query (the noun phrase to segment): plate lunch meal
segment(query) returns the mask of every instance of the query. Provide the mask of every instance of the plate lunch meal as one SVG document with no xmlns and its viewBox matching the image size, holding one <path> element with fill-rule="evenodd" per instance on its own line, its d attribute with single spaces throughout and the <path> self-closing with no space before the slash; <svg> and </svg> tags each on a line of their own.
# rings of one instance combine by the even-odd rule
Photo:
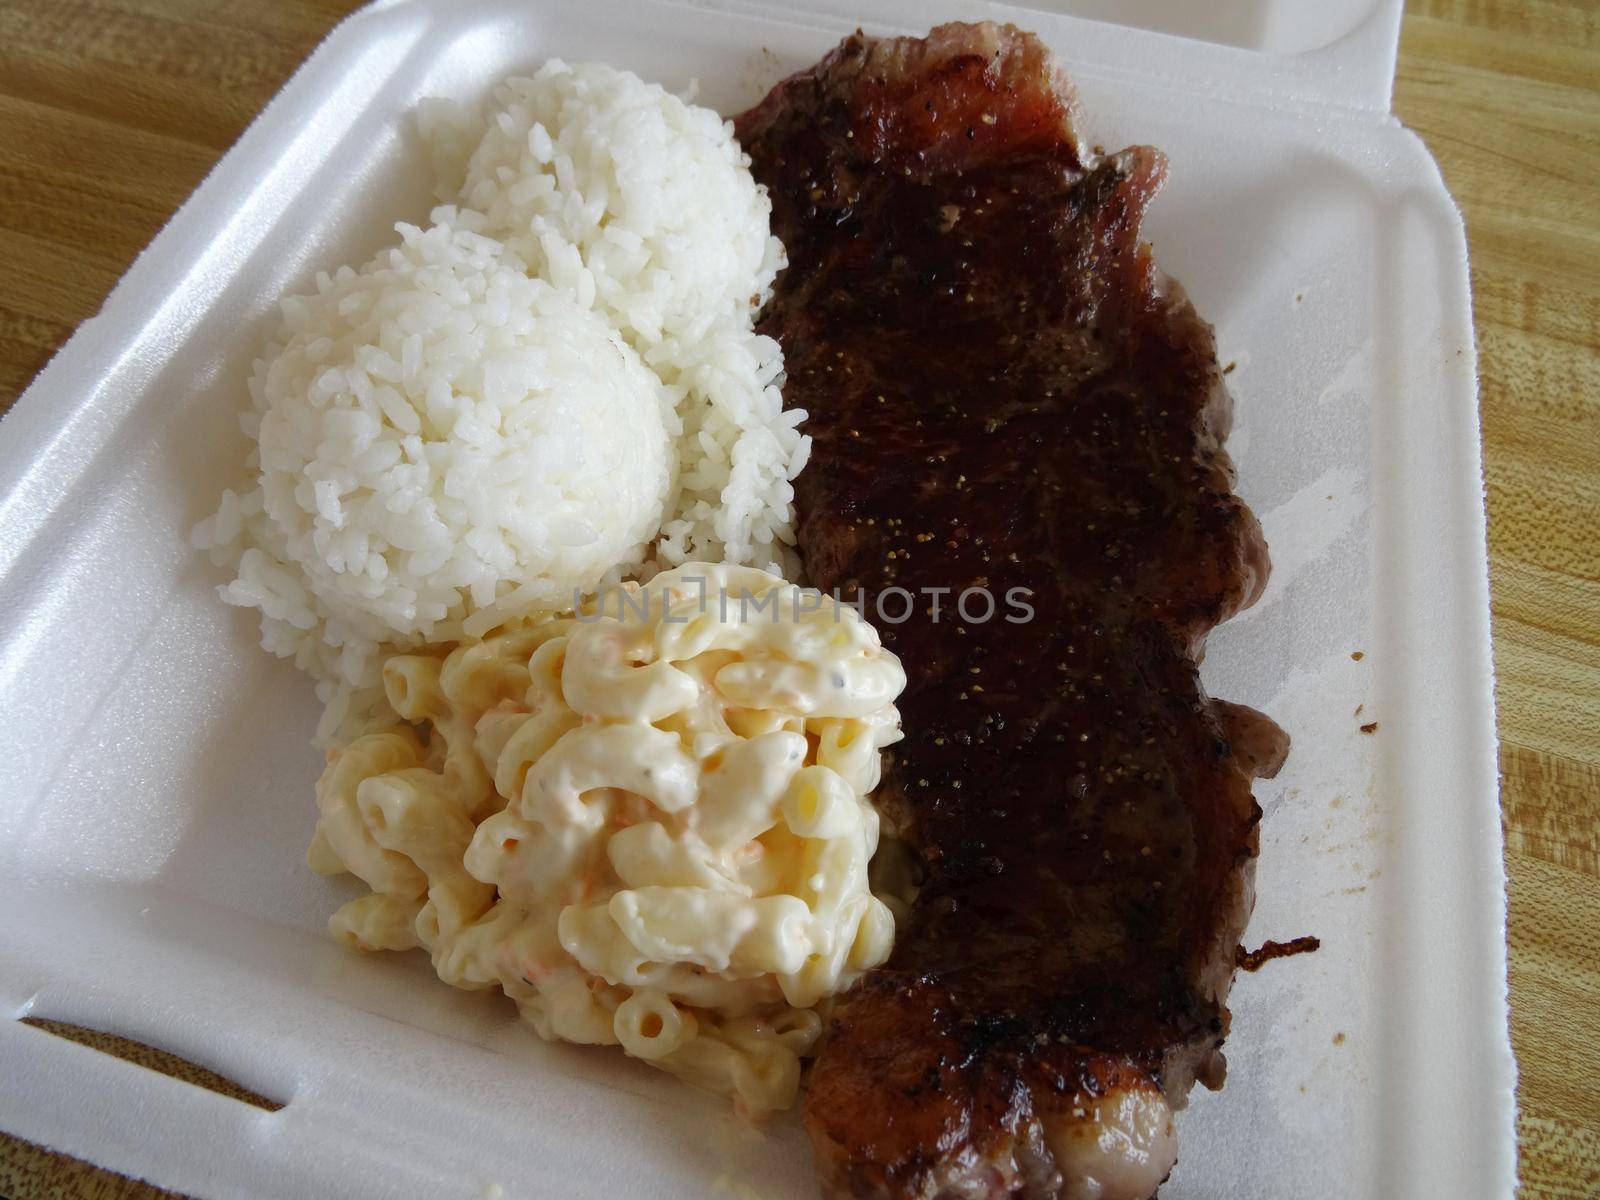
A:
<svg viewBox="0 0 1600 1200">
<path fill-rule="evenodd" d="M 0 676 L 11 704 L 0 742 L 14 782 L 0 814 L 3 1129 L 188 1194 L 1094 1198 L 1509 1195 L 1514 1179 L 1501 868 L 1473 344 L 1462 223 L 1423 144 L 1387 113 L 1397 4 L 1219 46 L 1018 7 L 820 2 L 798 15 L 742 1 L 611 0 L 584 6 L 399 1 L 358 13 L 312 57 L 6 418 L 0 445 Z M 273 1102 L 263 1110 L 61 1040 L 23 1017 L 102 1029 L 176 1052 Z"/>
</svg>

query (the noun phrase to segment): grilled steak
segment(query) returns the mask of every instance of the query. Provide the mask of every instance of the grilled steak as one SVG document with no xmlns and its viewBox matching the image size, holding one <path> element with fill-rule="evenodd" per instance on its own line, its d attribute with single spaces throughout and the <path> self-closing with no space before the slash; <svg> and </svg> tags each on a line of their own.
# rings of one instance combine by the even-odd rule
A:
<svg viewBox="0 0 1600 1200">
<path fill-rule="evenodd" d="M 1140 146 L 1096 159 L 1079 147 L 1067 84 L 1038 40 L 1008 27 L 944 25 L 924 39 L 849 38 L 814 68 L 787 80 L 736 123 L 791 259 L 762 323 L 785 346 L 788 399 L 808 409 L 815 452 L 798 485 L 800 546 L 813 584 L 876 595 L 899 586 L 917 596 L 908 620 L 898 593 L 884 598 L 882 631 L 911 677 L 900 705 L 908 737 L 892 754 L 880 799 L 888 820 L 919 853 L 925 874 L 891 961 L 843 997 L 810 1083 L 805 1116 L 826 1190 L 848 1197 L 1150 1197 L 1176 1161 L 1171 1116 L 1196 1079 L 1219 1086 L 1236 946 L 1249 912 L 1259 816 L 1250 780 L 1277 770 L 1288 740 L 1264 715 L 1206 697 L 1196 675 L 1206 632 L 1257 597 L 1269 566 L 1258 522 L 1232 491 L 1232 466 L 1222 448 L 1231 417 L 1210 330 L 1138 240 L 1142 213 L 1164 177 L 1163 156 Z"/>
</svg>

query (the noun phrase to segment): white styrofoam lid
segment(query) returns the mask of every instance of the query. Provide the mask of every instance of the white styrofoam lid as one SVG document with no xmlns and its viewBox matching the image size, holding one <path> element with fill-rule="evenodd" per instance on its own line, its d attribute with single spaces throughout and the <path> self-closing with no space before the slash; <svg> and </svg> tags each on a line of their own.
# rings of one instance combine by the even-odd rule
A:
<svg viewBox="0 0 1600 1200">
<path fill-rule="evenodd" d="M 1064 15 L 1069 39 L 1054 46 L 1075 71 L 1114 72 L 1232 99 L 1253 97 L 1268 106 L 1332 106 L 1388 113 L 1404 0 L 1114 0 L 1020 0 L 1007 4 L 978 0 L 893 0 L 871 6 L 877 32 L 888 22 L 919 33 L 940 20 L 984 17 L 1029 25 L 1029 12 Z M 815 14 L 859 20 L 860 0 L 808 0 L 799 7 Z M 770 0 L 698 0 L 701 7 L 780 11 L 795 20 L 794 7 Z"/>
</svg>

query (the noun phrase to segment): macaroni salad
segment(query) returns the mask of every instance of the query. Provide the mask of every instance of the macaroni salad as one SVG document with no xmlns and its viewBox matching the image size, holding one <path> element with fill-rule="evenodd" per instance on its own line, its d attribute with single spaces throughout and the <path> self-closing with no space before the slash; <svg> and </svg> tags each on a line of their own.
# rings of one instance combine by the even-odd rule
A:
<svg viewBox="0 0 1600 1200">
<path fill-rule="evenodd" d="M 331 753 L 316 793 L 321 816 L 307 859 L 318 872 L 353 872 L 373 890 L 338 910 L 329 925 L 337 940 L 366 950 L 426 948 L 441 979 L 459 988 L 501 988 L 544 1038 L 611 1045 L 735 1100 L 754 1115 L 789 1106 L 823 1027 L 816 1006 L 889 957 L 895 919 L 867 885 L 880 823 L 867 795 L 878 785 L 880 749 L 900 738 L 896 700 L 906 680 L 899 662 L 855 611 L 756 568 L 692 564 L 600 596 L 573 615 L 526 624 L 444 653 L 391 656 L 382 674 L 392 718 Z"/>
</svg>

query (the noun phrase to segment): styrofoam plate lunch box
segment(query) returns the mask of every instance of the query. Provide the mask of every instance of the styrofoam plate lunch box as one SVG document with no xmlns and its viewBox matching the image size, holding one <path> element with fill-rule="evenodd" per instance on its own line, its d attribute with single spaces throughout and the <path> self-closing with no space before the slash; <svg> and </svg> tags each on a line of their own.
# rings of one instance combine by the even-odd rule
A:
<svg viewBox="0 0 1600 1200">
<path fill-rule="evenodd" d="M 234 421 L 246 372 L 280 296 L 326 265 L 363 260 L 429 207 L 426 165 L 409 113 L 420 96 L 479 97 L 502 76 L 552 57 L 608 60 L 734 113 L 851 30 L 918 33 L 946 17 L 1000 17 L 1034 29 L 1061 53 L 1081 93 L 1087 139 L 1108 147 L 1151 142 L 1171 157 L 1170 179 L 1146 226 L 1159 258 L 1216 326 L 1239 412 L 1232 443 L 1242 493 L 1262 517 L 1277 567 L 1264 600 L 1214 634 L 1203 673 L 1211 693 L 1264 708 L 1294 735 L 1286 770 L 1257 790 L 1266 813 L 1250 943 L 1315 933 L 1322 949 L 1238 979 L 1227 1088 L 1197 1095 L 1180 1118 L 1181 1159 L 1163 1197 L 1508 1197 L 1513 1185 L 1513 1073 L 1506 1026 L 1503 891 L 1473 350 L 1463 227 L 1424 145 L 1388 114 L 1399 0 L 1068 3 L 1080 13 L 935 0 L 806 0 L 803 8 L 751 0 L 397 0 L 362 11 L 328 38 L 0 425 L 0 763 L 0 1016 L 52 1018 L 145 1041 L 210 1067 L 284 1106 L 270 1113 L 58 1038 L 16 1019 L 0 1020 L 0 1129 L 200 1197 L 659 1197 L 815 1195 L 805 1139 L 792 1119 L 757 1135 L 725 1115 L 726 1107 L 611 1051 L 543 1044 L 500 996 L 444 988 L 420 955 L 359 957 L 329 943 L 323 922 L 351 888 L 307 871 L 317 710 L 309 682 L 258 649 L 252 616 L 217 601 L 218 573 L 188 548 L 187 533 L 237 473 L 245 448 Z"/>
</svg>

